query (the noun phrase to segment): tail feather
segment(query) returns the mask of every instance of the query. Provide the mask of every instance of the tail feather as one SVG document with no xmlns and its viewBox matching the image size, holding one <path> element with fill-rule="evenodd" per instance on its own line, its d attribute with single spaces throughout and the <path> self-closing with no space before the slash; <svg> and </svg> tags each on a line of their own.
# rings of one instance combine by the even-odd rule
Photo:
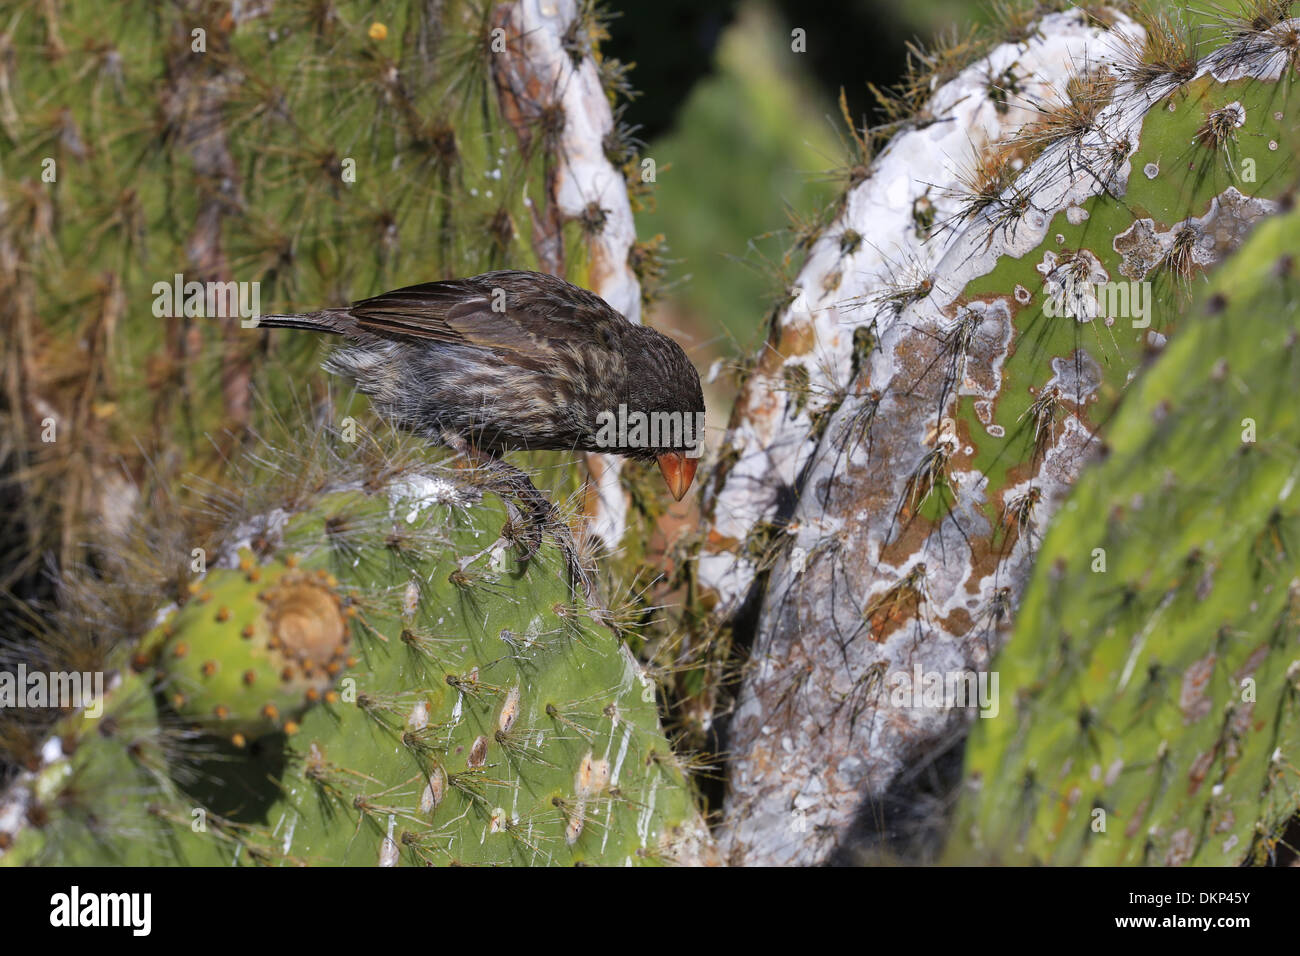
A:
<svg viewBox="0 0 1300 956">
<path fill-rule="evenodd" d="M 258 316 L 258 326 L 298 329 L 328 334 L 349 335 L 355 333 L 355 321 L 347 310 L 339 309 L 299 314 L 275 314 Z"/>
</svg>

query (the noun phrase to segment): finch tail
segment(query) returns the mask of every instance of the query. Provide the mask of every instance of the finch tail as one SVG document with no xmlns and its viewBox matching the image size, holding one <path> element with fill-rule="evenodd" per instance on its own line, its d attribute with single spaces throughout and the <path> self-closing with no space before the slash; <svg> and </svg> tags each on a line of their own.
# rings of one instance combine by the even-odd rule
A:
<svg viewBox="0 0 1300 956">
<path fill-rule="evenodd" d="M 279 314 L 263 315 L 258 318 L 257 326 L 298 329 L 328 334 L 349 335 L 354 334 L 356 330 L 355 321 L 346 309 L 337 309 L 299 314 Z"/>
</svg>

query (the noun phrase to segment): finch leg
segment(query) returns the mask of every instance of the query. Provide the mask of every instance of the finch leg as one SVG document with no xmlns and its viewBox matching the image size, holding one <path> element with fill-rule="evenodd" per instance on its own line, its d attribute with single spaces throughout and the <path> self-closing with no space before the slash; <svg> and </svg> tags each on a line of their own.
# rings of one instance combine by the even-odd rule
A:
<svg viewBox="0 0 1300 956">
<path fill-rule="evenodd" d="M 459 435 L 444 433 L 441 438 L 446 445 L 481 469 L 487 477 L 485 489 L 498 495 L 506 505 L 510 518 L 505 535 L 520 547 L 522 561 L 529 561 L 540 548 L 544 537 L 549 537 L 563 555 L 573 584 L 581 587 L 583 595 L 594 605 L 598 605 L 593 570 L 584 563 L 569 527 L 553 504 L 533 484 L 527 473 L 488 453 L 473 447 Z"/>
</svg>

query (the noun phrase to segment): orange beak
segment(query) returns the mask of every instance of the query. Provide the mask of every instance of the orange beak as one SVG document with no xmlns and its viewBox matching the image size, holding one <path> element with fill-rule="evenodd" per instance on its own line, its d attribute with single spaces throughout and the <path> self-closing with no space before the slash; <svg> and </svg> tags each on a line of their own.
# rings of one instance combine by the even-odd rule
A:
<svg viewBox="0 0 1300 956">
<path fill-rule="evenodd" d="M 680 501 L 691 486 L 698 463 L 698 458 L 689 458 L 681 452 L 669 452 L 656 457 L 667 487 L 676 500 Z"/>
</svg>

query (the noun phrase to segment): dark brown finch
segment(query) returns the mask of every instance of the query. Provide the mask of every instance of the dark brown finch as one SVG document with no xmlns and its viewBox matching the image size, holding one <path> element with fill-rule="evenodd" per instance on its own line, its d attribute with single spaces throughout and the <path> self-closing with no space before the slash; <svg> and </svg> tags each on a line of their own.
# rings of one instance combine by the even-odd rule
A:
<svg viewBox="0 0 1300 956">
<path fill-rule="evenodd" d="M 341 335 L 348 344 L 331 355 L 325 368 L 354 381 L 359 391 L 369 395 L 379 414 L 436 442 L 497 457 L 507 450 L 549 449 L 609 452 L 639 459 L 657 459 L 670 492 L 680 501 L 692 483 L 698 458 L 686 455 L 705 407 L 698 373 L 677 342 L 652 329 L 631 323 L 598 296 L 549 274 L 500 270 L 469 278 L 420 284 L 374 296 L 349 306 L 301 314 L 261 316 L 259 324 Z M 684 427 L 661 430 L 660 444 L 651 448 L 601 444 L 601 413 L 617 416 L 621 405 L 630 413 L 676 413 Z"/>
</svg>

